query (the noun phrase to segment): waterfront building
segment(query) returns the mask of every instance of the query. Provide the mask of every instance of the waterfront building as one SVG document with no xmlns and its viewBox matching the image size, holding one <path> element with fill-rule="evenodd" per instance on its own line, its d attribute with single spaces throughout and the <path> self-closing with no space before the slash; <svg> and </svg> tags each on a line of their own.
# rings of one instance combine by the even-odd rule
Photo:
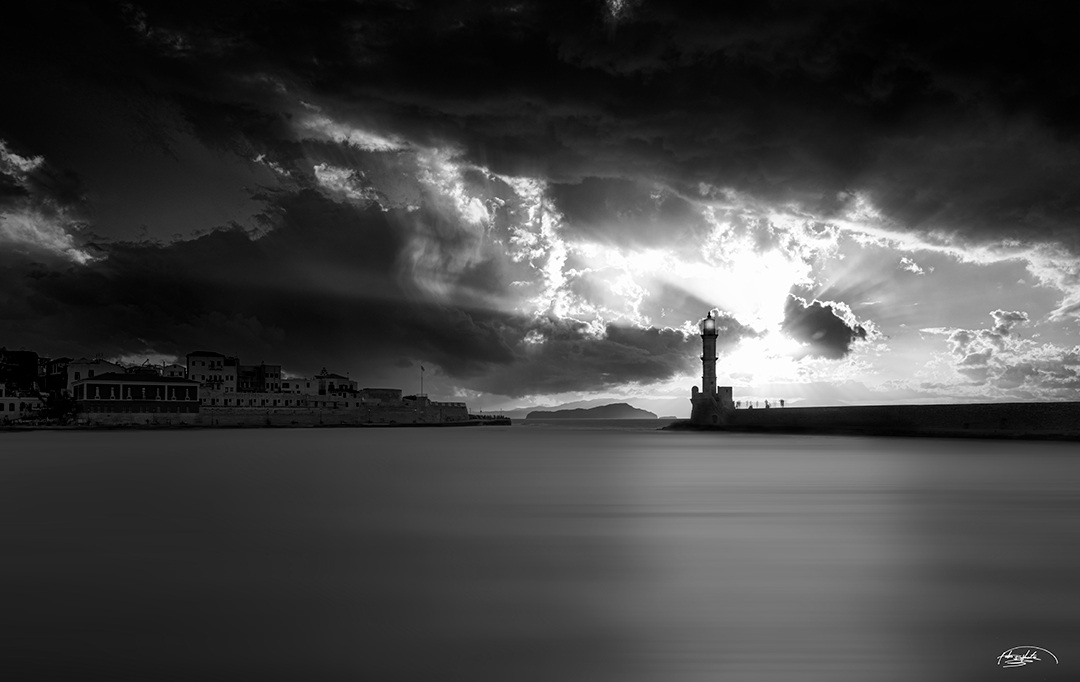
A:
<svg viewBox="0 0 1080 682">
<path fill-rule="evenodd" d="M 116 424 L 169 423 L 194 423 L 199 413 L 200 382 L 182 378 L 164 377 L 148 372 L 135 372 L 131 373 L 111 372 L 77 381 L 73 384 L 72 395 L 76 402 L 76 416 L 81 421 Z"/>
<path fill-rule="evenodd" d="M 205 390 L 220 390 L 228 392 L 238 391 L 238 376 L 239 362 L 238 358 L 211 351 L 193 351 L 186 356 L 186 378 L 198 382 Z"/>
<path fill-rule="evenodd" d="M 269 365 L 261 362 L 259 365 L 239 365 L 237 373 L 237 385 L 236 390 L 242 392 L 280 392 L 282 388 L 282 373 L 280 365 Z"/>
<path fill-rule="evenodd" d="M 716 322 L 710 311 L 706 318 L 701 321 L 700 325 L 702 344 L 702 387 L 693 386 L 691 400 L 692 404 L 691 422 L 700 425 L 718 425 L 727 422 L 726 418 L 734 408 L 732 397 L 732 387 L 728 386 L 717 387 L 716 368 L 717 357 L 716 348 L 718 333 Z"/>
<path fill-rule="evenodd" d="M 24 418 L 36 416 L 45 404 L 38 395 L 27 395 L 19 391 L 10 391 L 0 384 L 0 423 L 11 422 Z"/>
<path fill-rule="evenodd" d="M 342 375 L 328 372 L 324 367 L 319 374 L 313 377 L 289 377 L 281 380 L 281 392 L 310 395 L 332 395 L 357 393 L 358 385 L 356 381 Z M 397 400 L 400 401 L 401 390 L 397 390 Z"/>
<path fill-rule="evenodd" d="M 84 357 L 68 362 L 65 370 L 66 376 L 65 389 L 70 396 L 76 382 L 110 373 L 121 373 L 125 371 L 123 367 L 117 364 L 106 361 L 100 358 L 90 359 Z"/>
<path fill-rule="evenodd" d="M 350 379 L 346 376 L 328 372 L 324 367 L 320 374 L 316 376 L 318 383 L 318 395 L 325 395 L 346 392 L 356 392 L 357 388 L 357 382 Z"/>
<path fill-rule="evenodd" d="M 183 365 L 172 363 L 174 364 L 162 365 L 160 372 L 161 376 L 169 378 L 187 378 L 187 368 Z"/>
<path fill-rule="evenodd" d="M 308 407 L 313 405 L 313 395 L 293 393 L 244 391 L 228 392 L 217 390 L 204 390 L 200 395 L 200 402 L 203 407 L 226 408 L 255 408 L 259 409 L 300 408 Z"/>
</svg>

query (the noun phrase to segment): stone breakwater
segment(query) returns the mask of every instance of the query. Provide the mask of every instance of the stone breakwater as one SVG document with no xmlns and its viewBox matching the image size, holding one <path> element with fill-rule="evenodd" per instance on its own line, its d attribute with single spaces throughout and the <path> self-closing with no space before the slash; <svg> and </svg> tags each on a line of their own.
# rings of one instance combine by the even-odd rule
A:
<svg viewBox="0 0 1080 682">
<path fill-rule="evenodd" d="M 432 402 L 417 406 L 399 405 L 312 408 L 308 407 L 242 407 L 202 406 L 199 412 L 187 413 L 147 412 L 91 412 L 80 414 L 79 425 L 105 427 L 199 426 L 204 427 L 265 426 L 322 426 L 467 425 L 480 423 L 471 419 L 464 404 Z"/>
<path fill-rule="evenodd" d="M 783 433 L 814 433 L 910 436 L 1043 439 L 1080 439 L 1080 402 L 1061 402 L 1057 403 L 1014 403 L 817 407 L 793 407 L 762 409 L 725 410 L 721 424 L 713 426 L 696 426 L 684 420 L 665 427 L 671 429 Z"/>
</svg>

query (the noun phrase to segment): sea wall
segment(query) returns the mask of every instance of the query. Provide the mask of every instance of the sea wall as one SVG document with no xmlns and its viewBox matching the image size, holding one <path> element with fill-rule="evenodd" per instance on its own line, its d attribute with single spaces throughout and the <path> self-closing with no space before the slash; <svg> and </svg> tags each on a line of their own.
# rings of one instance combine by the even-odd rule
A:
<svg viewBox="0 0 1080 682">
<path fill-rule="evenodd" d="M 144 426 L 171 426 L 194 425 L 198 423 L 199 413 L 140 412 L 81 412 L 76 415 L 76 423 L 81 425 L 100 426 L 127 426 L 131 425 Z"/>
<path fill-rule="evenodd" d="M 1055 403 L 1001 403 L 979 404 L 862 406 L 747 409 L 724 411 L 724 423 L 716 427 L 702 427 L 722 430 L 803 433 L 855 433 L 881 435 L 909 435 L 1036 438 L 1080 438 L 1080 402 Z"/>
<path fill-rule="evenodd" d="M 461 424 L 478 423 L 469 419 L 467 408 L 461 404 L 428 403 L 420 406 L 397 405 L 381 406 L 377 405 L 347 408 L 309 408 L 210 406 L 201 406 L 198 412 L 189 413 L 135 412 L 84 412 L 77 415 L 78 424 L 94 426 L 179 426 L 183 425 L 202 426 L 261 426 L 404 425 Z"/>
<path fill-rule="evenodd" d="M 469 422 L 467 407 L 432 403 L 420 407 L 402 406 L 368 406 L 344 408 L 286 408 L 202 406 L 195 424 L 206 426 L 295 426 L 427 424 Z"/>
</svg>

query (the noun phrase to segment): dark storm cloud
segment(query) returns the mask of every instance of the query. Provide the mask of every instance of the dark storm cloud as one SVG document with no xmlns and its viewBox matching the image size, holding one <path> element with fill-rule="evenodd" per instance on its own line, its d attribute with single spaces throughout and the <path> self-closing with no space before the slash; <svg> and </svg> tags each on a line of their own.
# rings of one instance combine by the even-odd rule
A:
<svg viewBox="0 0 1080 682">
<path fill-rule="evenodd" d="M 475 162 L 505 174 L 540 176 L 574 186 L 590 176 L 659 184 L 690 194 L 700 182 L 739 189 L 770 200 L 795 199 L 824 214 L 840 208 L 839 191 L 864 190 L 902 225 L 957 231 L 968 238 L 1056 239 L 1080 248 L 1073 225 L 1080 214 L 1080 198 L 1070 181 L 1080 167 L 1076 138 L 1080 96 L 1065 65 L 1080 61 L 1070 22 L 1049 7 L 1016 9 L 963 3 L 842 2 L 790 4 L 779 11 L 766 4 L 633 2 L 616 15 L 602 2 L 523 2 L 504 7 L 470 3 L 224 3 L 36 4 L 34 10 L 48 34 L 17 30 L 6 48 L 27 67 L 15 83 L 33 92 L 35 77 L 58 74 L 122 93 L 142 131 L 165 139 L 159 107 L 173 107 L 206 143 L 248 155 L 280 150 L 299 99 L 315 100 L 328 116 L 423 143 L 455 143 Z M 581 224 L 594 227 L 608 221 L 595 216 Z"/>
<path fill-rule="evenodd" d="M 809 302 L 790 294 L 785 307 L 785 318 L 781 326 L 782 331 L 792 338 L 809 346 L 808 355 L 833 359 L 841 358 L 849 353 L 854 341 L 868 338 L 868 330 L 861 325 L 847 321 L 839 314 L 835 304 L 817 301 Z"/>
<path fill-rule="evenodd" d="M 267 230 L 257 238 L 237 226 L 216 230 L 196 239 L 166 244 L 119 242 L 105 246 L 105 258 L 81 267 L 67 267 L 55 262 L 32 263 L 8 253 L 4 300 L 10 305 L 2 316 L 5 337 L 16 334 L 47 353 L 91 353 L 118 354 L 150 348 L 163 353 L 183 353 L 196 348 L 217 348 L 310 368 L 321 357 L 351 362 L 370 353 L 400 351 L 401 344 L 417 346 L 408 336 L 433 328 L 454 329 L 454 336 L 438 336 L 446 363 L 502 360 L 506 355 L 484 330 L 491 320 L 481 320 L 425 302 L 404 276 L 402 259 L 415 226 L 413 214 L 385 212 L 376 207 L 363 208 L 331 200 L 312 190 L 268 196 Z M 32 329 L 20 328 L 19 319 L 38 316 Z"/>
</svg>

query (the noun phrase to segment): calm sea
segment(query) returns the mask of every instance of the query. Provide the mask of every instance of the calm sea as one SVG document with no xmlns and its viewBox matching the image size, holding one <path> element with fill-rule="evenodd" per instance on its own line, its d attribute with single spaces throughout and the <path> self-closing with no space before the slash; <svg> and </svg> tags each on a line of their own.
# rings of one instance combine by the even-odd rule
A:
<svg viewBox="0 0 1080 682">
<path fill-rule="evenodd" d="M 307 429 L 0 433 L 0 679 L 221 680 L 427 680 L 477 682 L 808 681 L 1080 679 L 1080 461 L 1075 443 L 702 434 L 654 431 L 656 424 L 549 423 L 460 429 Z M 997 668 L 998 655 L 1020 645 L 1042 647 L 1056 655 L 1011 671 Z"/>
</svg>

